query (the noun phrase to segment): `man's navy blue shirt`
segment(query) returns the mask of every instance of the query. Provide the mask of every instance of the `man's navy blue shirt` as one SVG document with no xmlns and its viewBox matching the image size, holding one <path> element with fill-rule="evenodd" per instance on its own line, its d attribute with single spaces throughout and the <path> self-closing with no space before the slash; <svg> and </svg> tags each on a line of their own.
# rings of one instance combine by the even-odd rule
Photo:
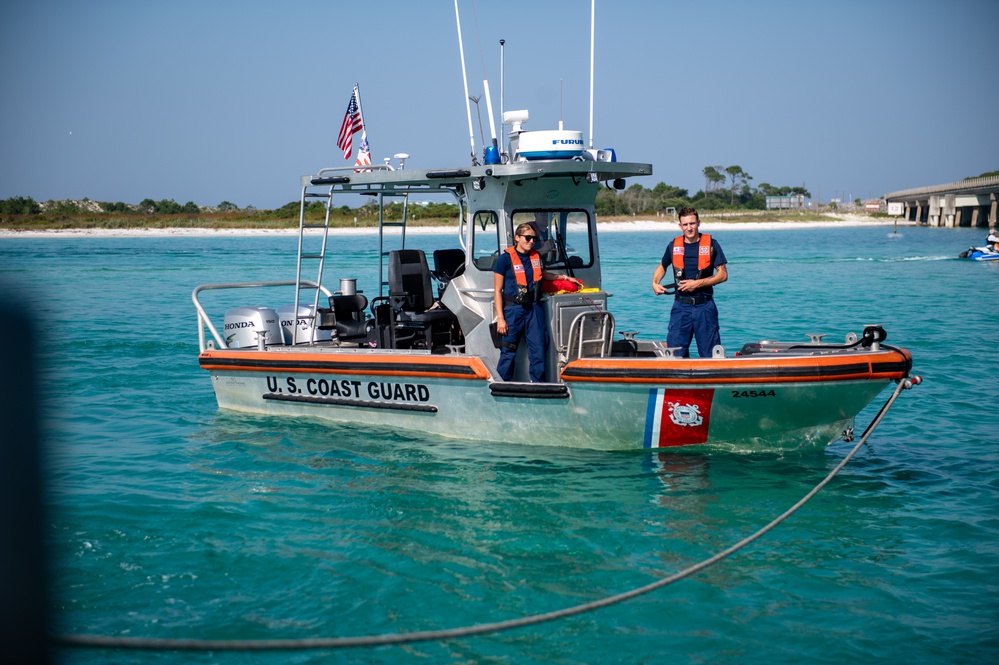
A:
<svg viewBox="0 0 999 665">
<path fill-rule="evenodd" d="M 683 280 L 698 279 L 698 259 L 699 243 L 688 243 L 684 242 L 684 261 Z M 718 267 L 727 263 L 726 257 L 717 241 L 712 236 L 711 240 L 712 256 L 711 267 L 716 271 Z M 668 275 L 673 275 L 672 258 L 673 242 L 670 242 L 663 256 L 661 262 Z M 683 295 L 690 295 L 703 293 L 708 294 L 714 293 L 712 286 L 697 289 L 693 292 L 688 292 Z"/>
</svg>

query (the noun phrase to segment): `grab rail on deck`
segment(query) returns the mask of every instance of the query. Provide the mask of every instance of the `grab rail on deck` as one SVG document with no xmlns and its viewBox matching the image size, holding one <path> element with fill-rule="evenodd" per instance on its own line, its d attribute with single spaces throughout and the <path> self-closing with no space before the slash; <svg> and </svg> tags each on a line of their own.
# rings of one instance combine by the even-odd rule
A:
<svg viewBox="0 0 999 665">
<path fill-rule="evenodd" d="M 570 325 L 568 339 L 565 349 L 558 349 L 564 354 L 565 360 L 564 364 L 580 358 L 589 357 L 606 357 L 610 355 L 615 326 L 614 316 L 607 310 L 595 310 L 577 314 Z"/>
<path fill-rule="evenodd" d="M 223 349 L 228 348 L 201 304 L 199 300 L 199 295 L 202 291 L 232 289 L 273 287 L 282 286 L 296 286 L 297 282 L 293 280 L 282 280 L 284 281 L 262 282 L 226 283 L 207 284 L 196 287 L 192 293 L 192 298 L 198 317 L 199 353 L 206 351 L 205 327 L 207 326 L 219 348 Z M 310 288 L 317 288 L 328 297 L 333 295 L 325 286 L 303 279 L 300 283 Z"/>
</svg>

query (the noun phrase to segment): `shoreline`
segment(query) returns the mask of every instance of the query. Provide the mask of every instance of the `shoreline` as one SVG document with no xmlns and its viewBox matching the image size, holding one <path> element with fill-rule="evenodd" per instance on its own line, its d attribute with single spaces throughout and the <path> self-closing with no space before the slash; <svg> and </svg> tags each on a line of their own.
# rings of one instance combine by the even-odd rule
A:
<svg viewBox="0 0 999 665">
<path fill-rule="evenodd" d="M 0 239 L 5 238 L 139 237 L 157 238 L 166 237 L 223 237 L 298 236 L 298 229 L 227 229 L 168 227 L 165 228 L 92 229 L 60 229 L 29 231 L 0 229 Z M 873 220 L 845 214 L 841 219 L 834 221 L 729 222 L 717 220 L 702 220 L 701 229 L 707 233 L 720 231 L 850 227 L 894 226 L 896 222 L 890 219 Z M 598 222 L 599 232 L 621 232 L 652 231 L 675 232 L 676 221 L 644 220 L 625 222 Z M 427 227 L 411 226 L 406 229 L 407 234 L 429 235 L 455 233 L 455 226 L 437 226 Z M 357 228 L 330 228 L 329 235 L 374 235 L 378 233 L 378 227 Z M 897 226 L 916 226 L 917 222 L 899 221 Z"/>
</svg>

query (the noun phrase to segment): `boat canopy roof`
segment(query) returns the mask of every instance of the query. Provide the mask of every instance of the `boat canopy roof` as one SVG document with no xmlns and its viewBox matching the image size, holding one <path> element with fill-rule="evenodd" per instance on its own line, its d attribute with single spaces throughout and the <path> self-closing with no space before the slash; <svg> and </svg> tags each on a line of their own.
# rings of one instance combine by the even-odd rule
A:
<svg viewBox="0 0 999 665">
<path fill-rule="evenodd" d="M 652 165 L 640 163 L 563 160 L 546 160 L 446 169 L 396 169 L 383 165 L 374 165 L 359 172 L 355 166 L 325 168 L 313 175 L 301 176 L 302 188 L 329 185 L 333 192 L 352 193 L 363 195 L 421 192 L 454 192 L 458 186 L 477 181 L 484 185 L 491 178 L 513 181 L 542 178 L 573 177 L 593 183 L 611 181 L 652 174 Z"/>
</svg>

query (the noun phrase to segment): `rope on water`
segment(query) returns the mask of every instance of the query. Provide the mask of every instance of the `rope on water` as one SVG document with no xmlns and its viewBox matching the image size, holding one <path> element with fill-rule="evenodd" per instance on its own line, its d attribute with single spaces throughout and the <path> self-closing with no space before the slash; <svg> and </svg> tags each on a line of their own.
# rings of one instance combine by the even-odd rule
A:
<svg viewBox="0 0 999 665">
<path fill-rule="evenodd" d="M 891 397 L 886 401 L 854 447 L 828 475 L 794 505 L 759 530 L 711 557 L 663 579 L 616 595 L 555 611 L 508 620 L 450 629 L 352 637 L 330 638 L 243 640 L 170 639 L 87 635 L 61 635 L 52 637 L 57 645 L 71 647 L 146 650 L 225 651 L 301 650 L 381 646 L 430 641 L 439 641 L 497 632 L 549 622 L 589 612 L 623 602 L 661 588 L 690 576 L 730 556 L 763 536 L 792 515 L 826 486 L 862 447 L 902 391 L 920 383 L 922 379 L 918 377 L 901 379 Z"/>
</svg>

